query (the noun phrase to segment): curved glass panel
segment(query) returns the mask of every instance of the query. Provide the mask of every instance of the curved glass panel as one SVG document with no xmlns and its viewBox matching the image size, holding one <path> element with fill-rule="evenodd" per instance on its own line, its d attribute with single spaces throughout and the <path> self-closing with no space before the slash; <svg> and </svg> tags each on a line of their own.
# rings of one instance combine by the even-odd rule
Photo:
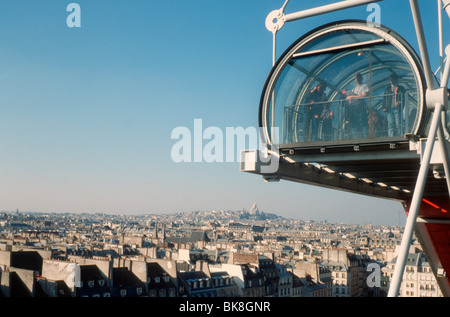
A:
<svg viewBox="0 0 450 317">
<path fill-rule="evenodd" d="M 342 31 L 330 32 L 326 34 L 304 46 L 302 48 L 299 52 L 304 52 L 318 50 L 332 47 L 364 42 L 380 39 L 380 37 L 374 34 L 359 30 L 348 30 Z"/>
<path fill-rule="evenodd" d="M 352 28 L 335 31 L 332 27 L 327 31 L 320 30 L 294 45 L 284 55 L 275 68 L 263 94 L 261 118 L 262 126 L 279 128 L 279 142 L 281 146 L 309 146 L 351 143 L 370 143 L 382 140 L 405 140 L 405 134 L 414 134 L 421 120 L 423 103 L 422 80 L 414 58 L 408 55 L 409 49 L 404 49 L 401 43 L 388 34 L 376 28 L 376 33 L 365 25 L 353 23 Z"/>
</svg>

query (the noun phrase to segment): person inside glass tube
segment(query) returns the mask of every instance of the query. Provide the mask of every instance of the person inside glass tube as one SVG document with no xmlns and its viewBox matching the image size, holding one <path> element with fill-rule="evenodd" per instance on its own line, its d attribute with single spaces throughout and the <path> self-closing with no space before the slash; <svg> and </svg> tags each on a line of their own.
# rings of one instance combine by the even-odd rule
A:
<svg viewBox="0 0 450 317">
<path fill-rule="evenodd" d="M 319 83 L 311 90 L 307 92 L 306 98 L 307 124 L 307 131 L 310 132 L 309 137 L 309 141 L 317 141 L 319 138 L 319 128 L 320 116 L 322 112 L 323 107 L 323 103 L 326 99 L 325 86 L 320 80 Z"/>
<path fill-rule="evenodd" d="M 390 137 L 397 136 L 401 134 L 401 114 L 403 107 L 403 102 L 405 90 L 402 86 L 399 86 L 398 81 L 398 77 L 395 73 L 389 76 L 389 85 L 385 91 L 383 112 L 387 113 L 388 136 Z"/>
<path fill-rule="evenodd" d="M 362 138 L 367 138 L 368 134 L 368 112 L 366 100 L 369 90 L 369 86 L 363 83 L 363 76 L 359 73 L 355 73 L 355 79 L 356 85 L 351 93 L 346 96 L 346 100 L 348 103 L 346 111 L 346 121 L 350 123 L 352 137 L 353 139 Z"/>
</svg>

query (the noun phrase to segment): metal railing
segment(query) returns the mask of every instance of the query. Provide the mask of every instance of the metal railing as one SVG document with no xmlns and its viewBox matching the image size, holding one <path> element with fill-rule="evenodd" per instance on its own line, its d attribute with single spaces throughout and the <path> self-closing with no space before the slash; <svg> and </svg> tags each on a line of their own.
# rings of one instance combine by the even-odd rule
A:
<svg viewBox="0 0 450 317">
<path fill-rule="evenodd" d="M 284 144 L 326 142 L 350 140 L 368 140 L 382 138 L 403 138 L 404 134 L 410 132 L 413 128 L 416 117 L 417 107 L 416 93 L 406 92 L 396 98 L 402 101 L 397 107 L 386 108 L 387 98 L 393 98 L 394 94 L 387 94 L 355 99 L 351 101 L 343 99 L 286 106 L 284 110 L 284 115 L 282 129 L 282 139 Z"/>
</svg>

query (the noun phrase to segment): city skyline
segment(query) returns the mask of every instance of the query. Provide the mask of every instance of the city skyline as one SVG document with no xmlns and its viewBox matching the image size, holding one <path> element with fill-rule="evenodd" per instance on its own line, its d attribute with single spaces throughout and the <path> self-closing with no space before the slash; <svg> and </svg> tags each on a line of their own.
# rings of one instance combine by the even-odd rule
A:
<svg viewBox="0 0 450 317">
<path fill-rule="evenodd" d="M 231 209 L 191 210 L 182 210 L 171 212 L 163 212 L 153 213 L 149 212 L 141 213 L 114 213 L 89 211 L 69 212 L 53 212 L 26 210 L 0 210 L 0 214 L 19 215 L 19 216 L 30 215 L 51 217 L 66 216 L 76 216 L 81 215 L 90 217 L 93 216 L 120 217 L 133 218 L 159 218 L 163 223 L 179 216 L 192 217 L 196 215 L 204 217 L 210 214 L 223 214 L 236 216 L 243 215 L 236 221 L 262 223 L 268 220 L 281 220 L 307 222 L 325 223 L 329 225 L 342 225 L 357 226 L 370 225 L 382 227 L 391 227 L 404 228 L 403 214 L 399 211 L 397 215 L 398 219 L 397 223 L 382 223 L 373 223 L 372 221 L 350 222 L 343 221 L 337 218 L 334 222 L 327 219 L 311 219 L 295 217 L 287 217 L 275 212 L 269 212 L 259 209 L 255 202 L 251 207 L 232 210 Z M 256 218 L 252 211 L 255 207 L 261 218 Z M 244 216 L 250 214 L 250 218 Z"/>
<path fill-rule="evenodd" d="M 266 15 L 283 5 L 284 1 L 268 0 L 242 3 L 235 1 L 175 1 L 159 2 L 137 1 L 131 6 L 123 1 L 113 2 L 80 0 L 81 27 L 70 28 L 65 22 L 70 13 L 66 9 L 70 1 L 22 1 L 20 5 L 10 0 L 0 5 L 1 70 L 0 125 L 1 129 L 0 148 L 3 154 L 0 158 L 0 210 L 22 210 L 46 212 L 100 212 L 117 214 L 158 213 L 198 210 L 232 210 L 248 208 L 256 201 L 261 210 L 290 218 L 346 222 L 403 225 L 406 217 L 401 203 L 289 182 L 265 183 L 261 177 L 240 173 L 238 162 L 224 163 L 173 163 L 170 154 L 175 141 L 171 139 L 171 132 L 178 127 L 192 129 L 195 119 L 202 119 L 205 127 L 256 127 L 260 94 L 271 67 L 272 55 L 272 36 L 263 25 Z M 278 56 L 294 41 L 309 30 L 332 21 L 352 18 L 366 20 L 370 13 L 365 6 L 299 21 L 285 27 L 278 36 Z M 418 51 L 408 1 L 385 0 L 380 2 L 382 24 L 395 30 Z M 437 4 L 419 1 L 427 37 L 433 71 L 439 67 L 437 36 Z M 292 12 L 310 8 L 310 3 L 291 1 L 285 10 Z M 315 5 L 327 4 L 332 1 L 316 1 Z M 444 29 L 448 29 L 449 20 L 444 18 Z"/>
<path fill-rule="evenodd" d="M 263 214 L 255 204 L 247 211 L 208 211 L 163 216 L 159 214 L 137 216 L 77 213 L 73 214 L 45 214 L 22 212 L 0 212 L 0 273 L 2 282 L 0 292 L 5 297 L 94 297 L 123 297 L 172 298 L 174 307 L 178 297 L 185 301 L 200 297 L 207 301 L 220 301 L 220 297 L 240 297 L 240 302 L 249 296 L 267 302 L 282 297 L 386 297 L 402 233 L 402 228 L 368 224 L 352 225 L 288 219 L 271 214 Z M 415 238 L 411 245 L 410 262 L 406 270 L 417 274 L 408 277 L 402 286 L 402 297 L 442 297 L 426 257 Z"/>
</svg>

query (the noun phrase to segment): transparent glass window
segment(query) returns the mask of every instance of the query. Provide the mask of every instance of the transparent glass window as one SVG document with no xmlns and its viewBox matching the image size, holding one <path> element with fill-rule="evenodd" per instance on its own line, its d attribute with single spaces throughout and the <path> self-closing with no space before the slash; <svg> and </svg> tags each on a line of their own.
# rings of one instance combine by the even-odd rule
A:
<svg viewBox="0 0 450 317">
<path fill-rule="evenodd" d="M 346 45 L 358 43 L 371 41 L 380 39 L 380 37 L 372 33 L 360 30 L 347 30 L 341 31 L 331 32 L 308 44 L 301 48 L 298 52 L 304 52 L 318 50 L 333 47 Z"/>
<path fill-rule="evenodd" d="M 417 78 L 409 62 L 397 48 L 388 42 L 366 43 L 380 38 L 368 32 L 333 32 L 305 46 L 296 53 L 281 71 L 269 96 L 266 115 L 267 125 L 279 128 L 279 143 L 288 145 L 299 143 L 305 144 L 345 142 L 351 140 L 371 141 L 382 138 L 391 140 L 404 139 L 404 135 L 411 132 L 415 126 L 418 103 L 418 95 Z M 363 44 L 335 50 L 314 53 L 315 50 L 350 44 L 354 44 L 359 41 Z M 313 51 L 311 55 L 302 53 Z"/>
</svg>

